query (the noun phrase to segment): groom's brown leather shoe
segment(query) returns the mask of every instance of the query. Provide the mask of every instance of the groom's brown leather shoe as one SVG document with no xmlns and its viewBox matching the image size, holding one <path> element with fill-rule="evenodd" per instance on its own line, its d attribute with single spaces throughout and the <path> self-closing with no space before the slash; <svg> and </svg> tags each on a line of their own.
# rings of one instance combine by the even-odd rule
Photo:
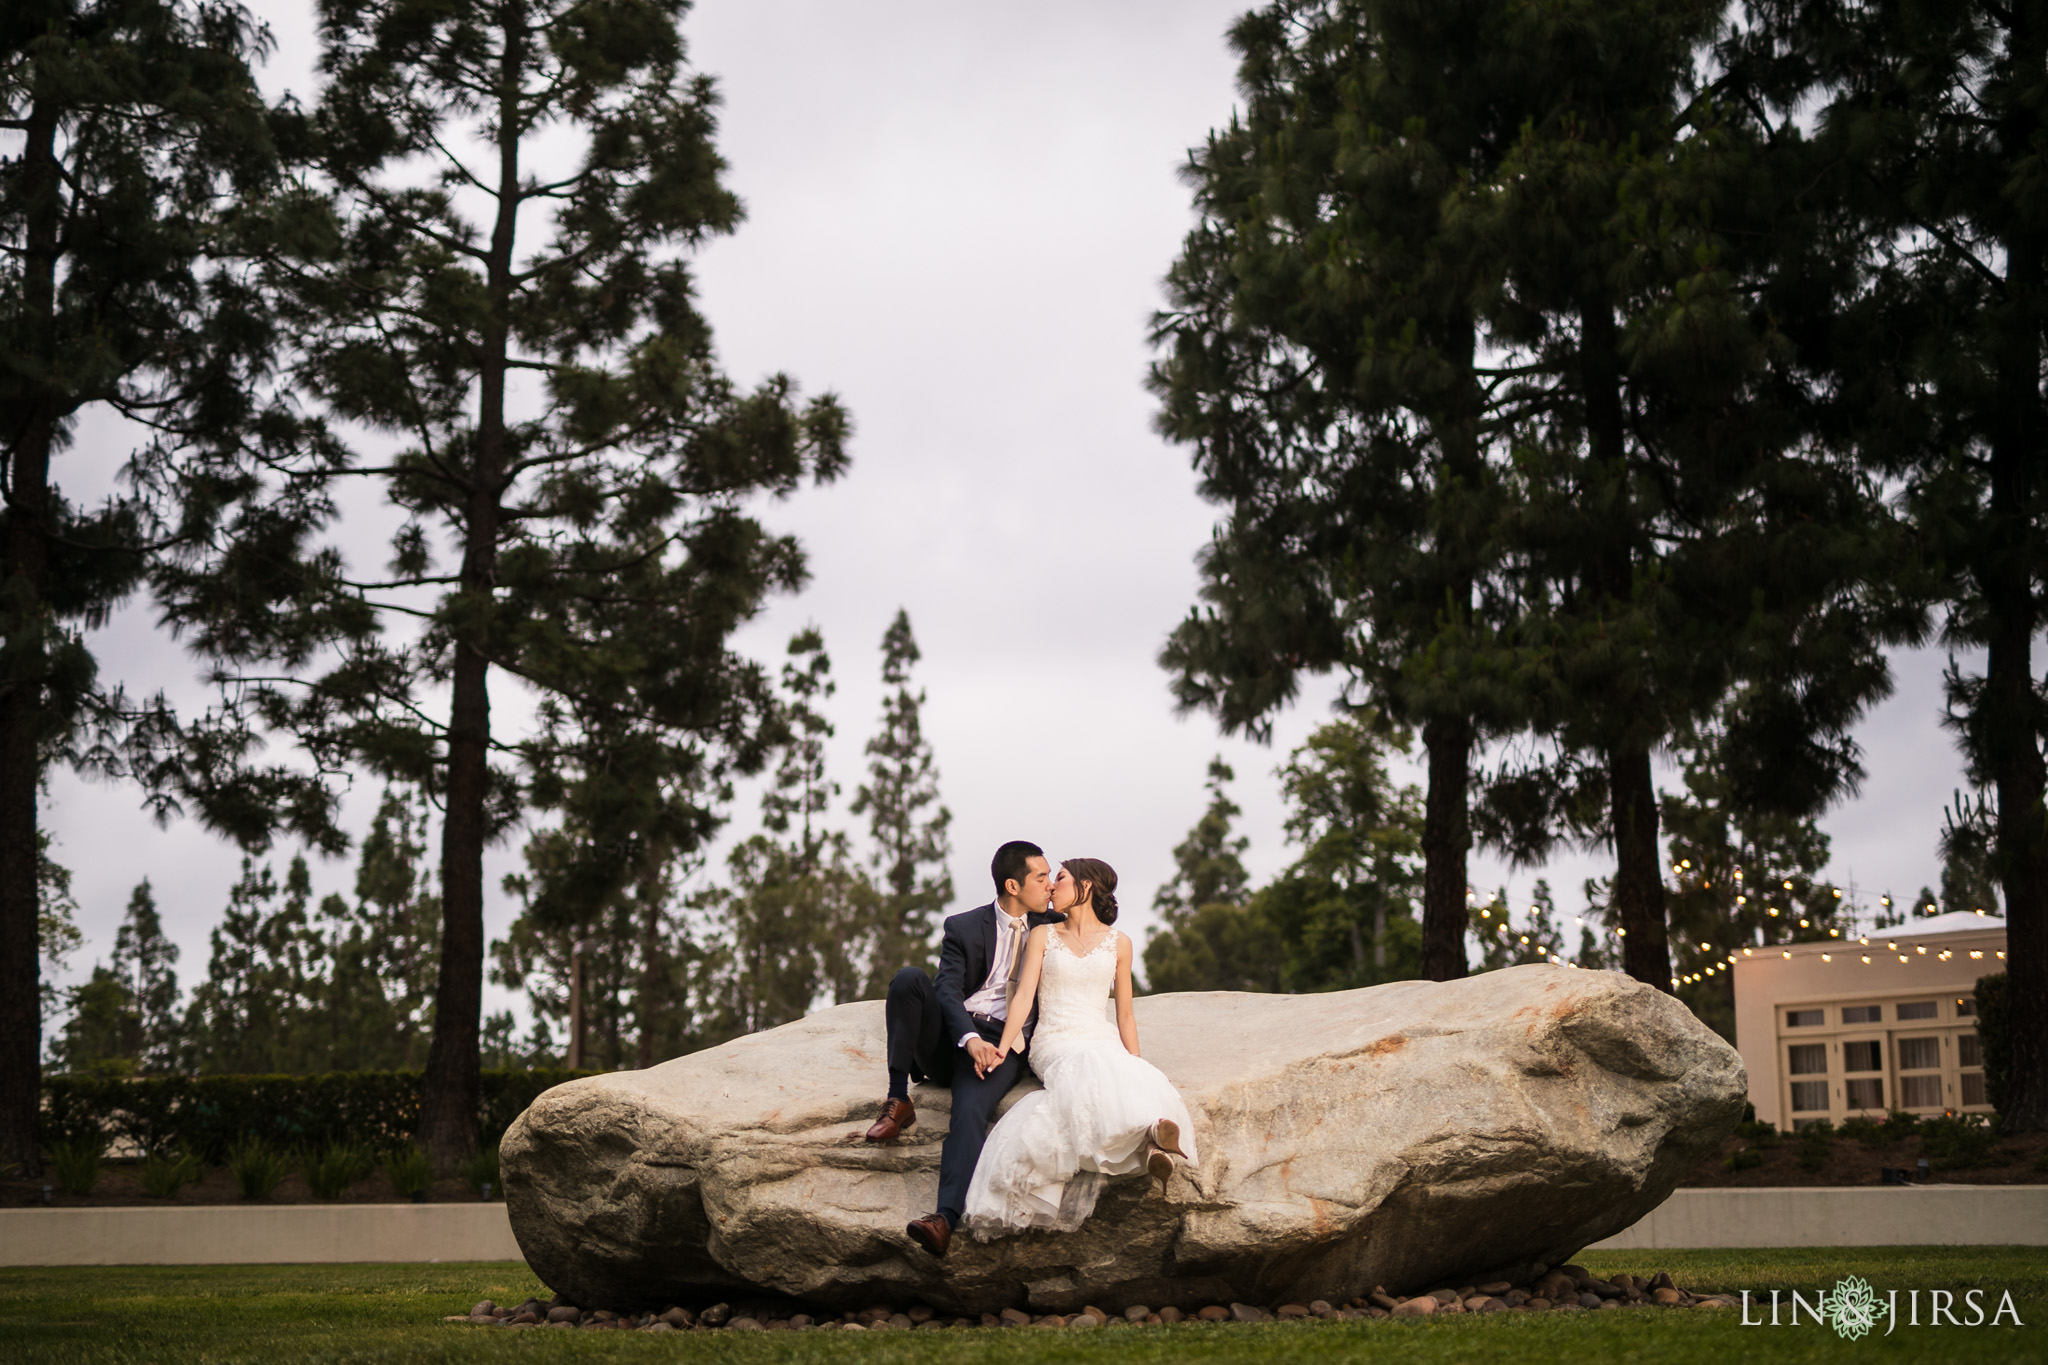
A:
<svg viewBox="0 0 2048 1365">
<path fill-rule="evenodd" d="M 912 1221 L 907 1226 L 906 1230 L 911 1239 L 936 1258 L 944 1258 L 952 1232 L 951 1226 L 941 1214 L 933 1213 Z"/>
<path fill-rule="evenodd" d="M 914 1106 L 909 1099 L 885 1099 L 879 1119 L 866 1131 L 865 1140 L 874 1143 L 891 1141 L 915 1125 L 916 1119 Z"/>
</svg>

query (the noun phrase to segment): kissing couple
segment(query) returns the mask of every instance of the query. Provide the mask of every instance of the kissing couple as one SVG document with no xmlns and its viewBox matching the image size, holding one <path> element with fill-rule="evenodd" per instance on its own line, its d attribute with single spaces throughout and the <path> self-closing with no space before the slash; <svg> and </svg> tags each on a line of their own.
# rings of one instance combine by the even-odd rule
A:
<svg viewBox="0 0 2048 1365">
<path fill-rule="evenodd" d="M 943 1143 L 937 1210 L 907 1224 L 908 1236 L 935 1257 L 943 1257 L 957 1227 L 981 1241 L 1030 1229 L 1076 1231 L 1092 1211 L 1102 1185 L 1111 1178 L 1148 1172 L 1165 1187 L 1176 1157 L 1194 1163 L 1193 1126 L 1184 1100 L 1163 1073 L 1141 1058 L 1132 999 L 1132 940 L 1115 928 L 1117 874 L 1097 858 L 1068 859 L 1055 877 L 1040 847 L 1016 840 L 999 847 L 992 862 L 995 902 L 945 919 L 937 981 L 919 967 L 906 967 L 892 979 L 885 1004 L 889 1093 L 866 1141 L 889 1142 L 917 1122 L 908 1087 L 913 1079 L 951 1086 L 951 1123 Z M 1022 1098 L 990 1132 L 989 1119 L 1029 1065 L 1045 1088 Z M 1115 1023 L 1104 1004 L 1114 994 Z"/>
</svg>

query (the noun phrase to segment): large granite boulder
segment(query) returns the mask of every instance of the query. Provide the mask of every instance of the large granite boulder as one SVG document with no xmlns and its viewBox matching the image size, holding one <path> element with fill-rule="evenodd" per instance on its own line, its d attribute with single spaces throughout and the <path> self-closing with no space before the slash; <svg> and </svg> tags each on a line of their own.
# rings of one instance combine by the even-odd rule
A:
<svg viewBox="0 0 2048 1365">
<path fill-rule="evenodd" d="M 1177 1176 L 1163 1196 L 1143 1177 L 1111 1183 L 1087 1226 L 1072 1236 L 1033 1234 L 981 1244 L 960 1236 L 940 1263 L 905 1238 L 905 1221 L 933 1209 L 948 1091 L 918 1088 L 919 1124 L 895 1145 L 869 1146 L 861 1138 L 885 1087 L 882 1005 L 853 1003 L 646 1070 L 581 1079 L 545 1092 L 511 1128 L 500 1147 L 511 1223 L 532 1270 L 572 1303 L 619 1308 L 750 1292 L 780 1294 L 839 1309 L 918 1299 L 948 1311 L 1272 1301 L 1344 1300 L 1381 1284 L 1394 1291 L 1531 1276 L 1639 1220 L 1740 1120 L 1747 1078 L 1737 1054 L 1672 997 L 1613 972 L 1522 966 L 1449 983 L 1407 982 L 1323 995 L 1167 994 L 1136 1002 L 1144 1050 L 1182 1090 L 1194 1114 L 1202 1166 Z"/>
</svg>

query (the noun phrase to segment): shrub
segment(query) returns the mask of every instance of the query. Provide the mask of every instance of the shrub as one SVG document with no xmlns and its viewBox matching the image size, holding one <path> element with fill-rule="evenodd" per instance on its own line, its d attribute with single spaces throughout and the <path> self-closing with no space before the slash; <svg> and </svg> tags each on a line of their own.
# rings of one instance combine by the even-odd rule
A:
<svg viewBox="0 0 2048 1365">
<path fill-rule="evenodd" d="M 1824 1167 L 1831 1153 L 1831 1145 L 1836 1131 L 1827 1119 L 1819 1119 L 1801 1129 L 1798 1134 L 1800 1148 L 1798 1161 L 1803 1170 L 1816 1171 Z"/>
<path fill-rule="evenodd" d="M 415 1145 L 388 1153 L 381 1164 L 395 1194 L 402 1199 L 410 1199 L 427 1191 L 432 1185 L 432 1172 L 430 1160 L 426 1152 Z"/>
<path fill-rule="evenodd" d="M 1993 1109 L 2003 1114 L 2007 1107 L 2007 1091 L 2010 1067 L 2008 975 L 2002 972 L 1979 978 L 1975 985 L 1976 1027 L 1980 1042 L 1986 1097 Z"/>
<path fill-rule="evenodd" d="M 1750 1118 L 1738 1125 L 1735 1135 L 1759 1148 L 1775 1147 L 1779 1143 L 1780 1135 L 1778 1129 L 1771 1123 Z"/>
<path fill-rule="evenodd" d="M 286 1155 L 260 1138 L 250 1137 L 242 1140 L 229 1150 L 227 1162 L 243 1200 L 267 1200 L 288 1172 L 290 1163 Z"/>
<path fill-rule="evenodd" d="M 498 1146 L 494 1143 L 478 1150 L 464 1165 L 464 1177 L 470 1188 L 482 1198 L 502 1197 Z"/>
<path fill-rule="evenodd" d="M 1926 1119 L 1920 1124 L 1921 1150 L 1934 1168 L 1944 1170 L 1971 1169 L 2003 1162 L 1996 1149 L 1997 1132 L 1982 1114 L 1961 1114 Z"/>
<path fill-rule="evenodd" d="M 346 1142 L 383 1152 L 410 1144 L 418 1127 L 421 1072 L 336 1072 L 311 1076 L 178 1076 L 133 1078 L 68 1075 L 45 1078 L 38 1133 L 45 1145 L 95 1134 L 131 1141 L 144 1151 L 186 1150 L 208 1164 L 222 1164 L 231 1149 L 253 1137 L 285 1150 Z M 492 1146 L 541 1092 L 565 1081 L 596 1073 L 582 1069 L 483 1071 L 477 1129 L 479 1141 Z"/>
<path fill-rule="evenodd" d="M 1764 1160 L 1761 1152 L 1749 1147 L 1737 1148 L 1723 1159 L 1724 1169 L 1732 1172 L 1760 1167 Z"/>
<path fill-rule="evenodd" d="M 376 1167 L 376 1158 L 370 1150 L 354 1143 L 338 1142 L 324 1144 L 318 1149 L 306 1151 L 302 1157 L 302 1170 L 310 1190 L 317 1199 L 336 1199 L 344 1196 L 352 1185 L 368 1176 Z"/>
<path fill-rule="evenodd" d="M 140 1173 L 140 1183 L 145 1194 L 158 1198 L 172 1198 L 184 1186 L 197 1180 L 202 1172 L 201 1164 L 195 1156 L 189 1153 L 152 1153 L 145 1158 Z"/>
<path fill-rule="evenodd" d="M 106 1144 L 104 1138 L 96 1135 L 87 1135 L 52 1144 L 49 1149 L 50 1161 L 57 1185 L 67 1193 L 82 1197 L 92 1194 L 99 1177 Z"/>
</svg>

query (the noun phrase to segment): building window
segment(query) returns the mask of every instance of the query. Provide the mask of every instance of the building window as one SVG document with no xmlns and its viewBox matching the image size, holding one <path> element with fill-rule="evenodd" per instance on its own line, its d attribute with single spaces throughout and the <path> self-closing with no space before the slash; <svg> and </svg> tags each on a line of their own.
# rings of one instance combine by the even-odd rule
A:
<svg viewBox="0 0 2048 1365">
<path fill-rule="evenodd" d="M 1941 1086 L 1941 1076 L 1936 1074 L 1902 1076 L 1899 1081 L 1899 1094 L 1901 1107 L 1908 1110 L 1938 1108 L 1942 1107 Z"/>
<path fill-rule="evenodd" d="M 1981 1056 L 1981 1046 L 1979 1036 L 1974 1032 L 1957 1035 L 1958 1065 L 1964 1067 L 1977 1067 L 1982 1065 Z"/>
<path fill-rule="evenodd" d="M 1882 1017 L 1882 1007 L 1878 1005 L 1846 1006 L 1842 1011 L 1843 1024 L 1859 1024 L 1880 1022 Z"/>
<path fill-rule="evenodd" d="M 1795 1075 L 1826 1074 L 1827 1068 L 1825 1044 L 1817 1043 L 1802 1045 L 1792 1045 L 1789 1049 L 1789 1073 Z"/>
<path fill-rule="evenodd" d="M 1941 1066 L 1939 1040 L 1933 1037 L 1897 1039 L 1897 1064 L 1900 1070 L 1922 1070 L 1937 1069 Z"/>
<path fill-rule="evenodd" d="M 1930 1000 L 1900 1003 L 1897 1007 L 1897 1019 L 1901 1021 L 1929 1019 L 1937 1018 L 1937 1003 Z"/>
<path fill-rule="evenodd" d="M 1881 1071 L 1883 1066 L 1881 1056 L 1882 1044 L 1880 1040 L 1868 1040 L 1843 1043 L 1844 1070 L 1848 1072 Z"/>
<path fill-rule="evenodd" d="M 1824 1023 L 1824 1009 L 1802 1009 L 1786 1011 L 1786 1025 L 1791 1028 L 1810 1027 L 1821 1027 Z"/>
<path fill-rule="evenodd" d="M 1792 1111 L 1796 1112 L 1825 1112 L 1828 1108 L 1827 1081 L 1795 1081 L 1791 1086 Z"/>
<path fill-rule="evenodd" d="M 1975 1018 L 1977 1013 L 1976 1002 L 1973 998 L 1958 998 L 1956 1005 L 1956 1014 L 1958 1018 Z"/>
<path fill-rule="evenodd" d="M 1882 1080 L 1878 1078 L 1851 1079 L 1846 1082 L 1846 1107 L 1851 1110 L 1884 1110 Z"/>
<path fill-rule="evenodd" d="M 1961 1075 L 1961 1101 L 1964 1106 L 1984 1106 L 1987 1102 L 1983 1072 L 1968 1072 Z"/>
</svg>

